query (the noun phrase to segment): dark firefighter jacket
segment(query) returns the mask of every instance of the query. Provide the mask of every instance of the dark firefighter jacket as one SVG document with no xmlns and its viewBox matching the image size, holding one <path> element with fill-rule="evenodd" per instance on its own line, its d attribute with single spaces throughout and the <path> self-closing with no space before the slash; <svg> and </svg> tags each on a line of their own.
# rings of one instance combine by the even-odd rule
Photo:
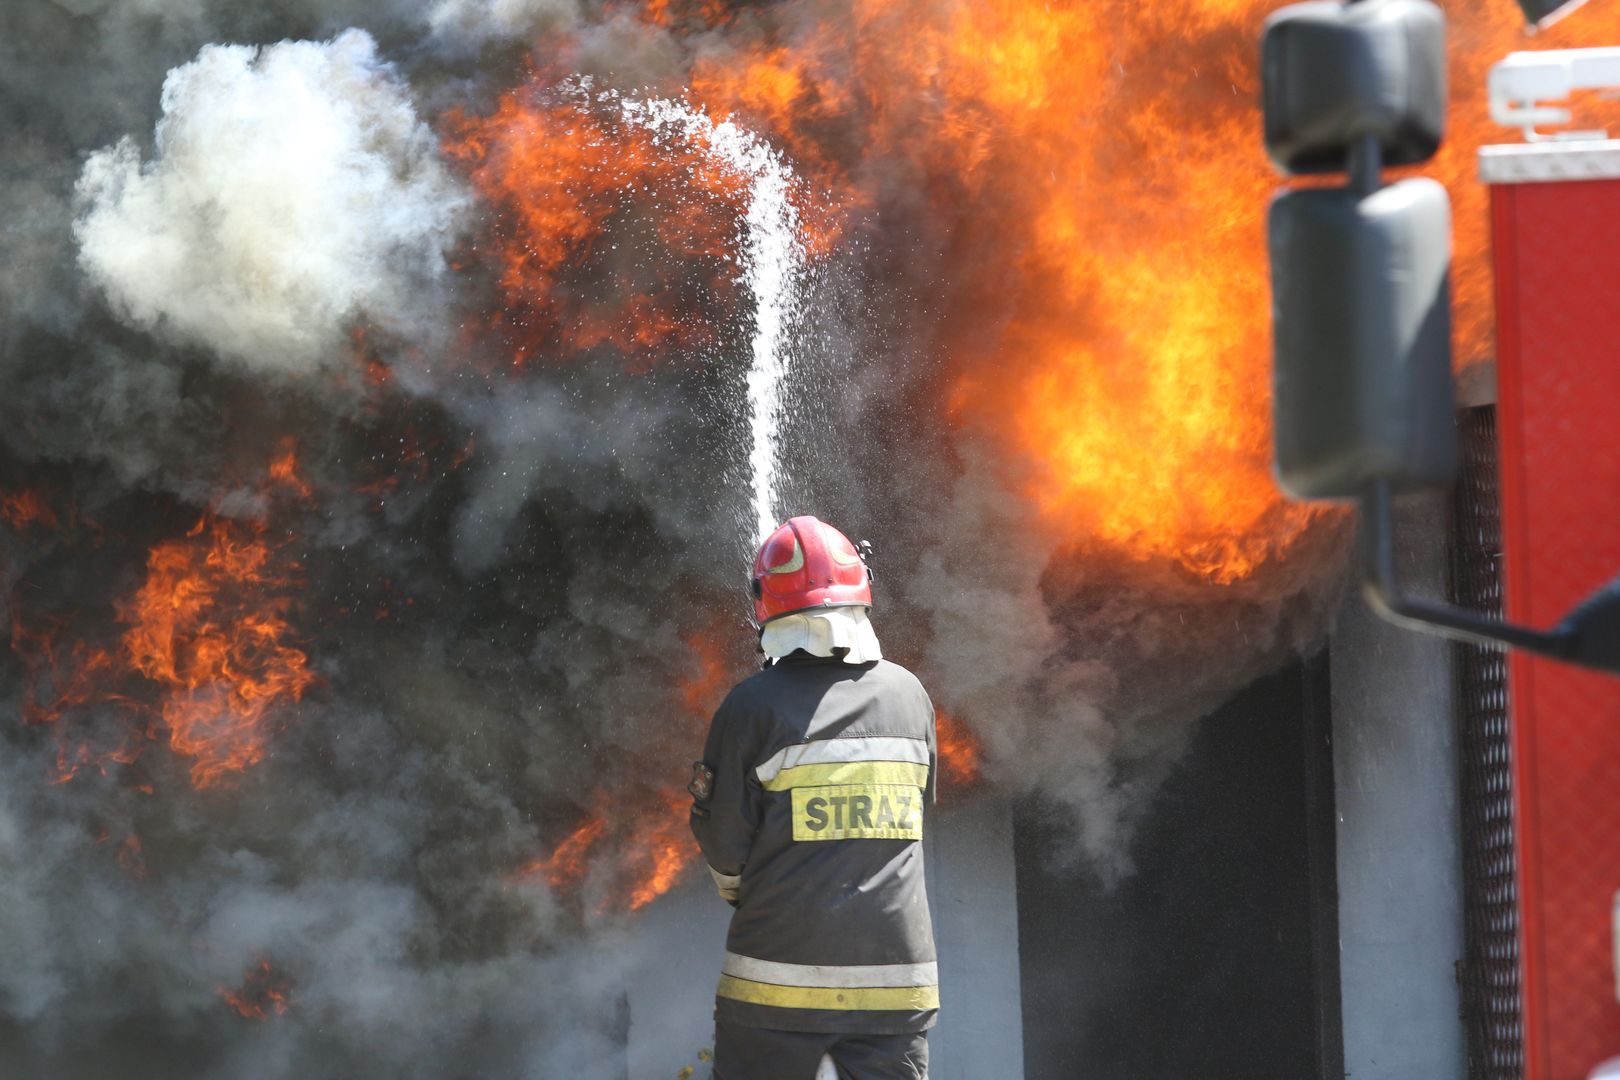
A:
<svg viewBox="0 0 1620 1080">
<path fill-rule="evenodd" d="M 714 716 L 702 763 L 695 768 L 691 827 L 716 877 L 740 877 L 716 1004 L 716 1019 L 742 1025 L 796 1031 L 864 1033 L 915 1033 L 932 1027 L 939 1002 L 936 958 L 925 888 L 922 840 L 926 805 L 933 804 L 936 755 L 933 707 L 919 681 L 904 668 L 884 660 L 858 666 L 797 652 L 735 687 Z"/>
</svg>

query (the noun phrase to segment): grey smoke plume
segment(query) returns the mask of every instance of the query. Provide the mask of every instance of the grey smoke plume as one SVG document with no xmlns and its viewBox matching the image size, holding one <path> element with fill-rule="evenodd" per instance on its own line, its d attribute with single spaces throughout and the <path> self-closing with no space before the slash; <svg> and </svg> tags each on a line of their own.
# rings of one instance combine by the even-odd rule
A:
<svg viewBox="0 0 1620 1080">
<path fill-rule="evenodd" d="M 1251 581 L 1216 592 L 1187 581 L 1173 567 L 1141 566 L 1126 558 L 1076 557 L 1064 538 L 1041 528 L 1026 501 L 1007 490 L 983 456 L 968 463 L 939 511 L 941 544 L 925 549 L 905 585 L 906 599 L 927 616 L 932 634 L 924 669 L 934 693 L 970 717 L 987 748 L 990 776 L 1013 790 L 1042 791 L 1061 809 L 1079 841 L 1075 854 L 1106 882 L 1130 871 L 1130 832 L 1191 737 L 1197 720 L 1242 684 L 1313 644 L 1322 621 L 1340 602 L 1339 581 L 1320 569 L 1340 562 L 1347 534 L 1329 523 L 1312 535 L 1298 557 L 1265 567 Z M 986 562 L 983 547 L 956 542 L 960 536 L 1019 537 L 998 545 L 998 556 Z"/>
<path fill-rule="evenodd" d="M 0 226 L 10 255 L 0 273 L 0 496 L 37 490 L 56 523 L 0 522 L 4 614 L 31 633 L 56 628 L 53 656 L 19 636 L 0 670 L 0 936 L 0 1072 L 57 1077 L 164 1074 L 210 1077 L 623 1077 L 625 991 L 648 949 L 622 899 L 640 864 L 610 841 L 591 849 L 577 885 L 525 872 L 606 802 L 617 835 L 670 816 L 660 794 L 682 784 L 717 691 L 701 687 L 710 650 L 724 682 L 747 673 L 754 656 L 741 587 L 750 529 L 742 415 L 749 312 L 701 287 L 728 274 L 726 255 L 673 253 L 635 193 L 560 277 L 571 296 L 611 290 L 662 260 L 690 260 L 681 316 L 712 331 L 700 346 L 648 356 L 548 339 L 507 306 L 489 252 L 510 234 L 507 208 L 473 197 L 464 169 L 438 150 L 451 110 L 484 113 L 536 63 L 590 73 L 625 92 L 677 93 L 694 56 L 839 19 L 835 6 L 793 0 L 684 37 L 611 6 L 565 0 L 396 0 L 390 3 L 20 0 L 0 10 Z M 916 169 L 830 124 L 824 141 L 870 198 L 836 248 L 813 266 L 784 434 L 786 511 L 816 513 L 878 543 L 879 634 L 985 742 L 990 783 L 1055 794 L 1072 811 L 1077 847 L 1103 874 L 1125 872 L 1130 826 L 1203 708 L 1321 632 L 1340 538 L 1331 526 L 1250 581 L 1216 592 L 1168 567 L 1095 557 L 1035 520 L 999 452 L 940 418 L 938 321 L 953 303 L 951 230 L 922 197 Z M 74 644 L 116 650 L 127 624 L 116 605 L 146 581 L 149 550 L 185 536 L 204 511 L 256 520 L 300 579 L 288 617 L 320 683 L 273 714 L 266 759 L 216 787 L 196 790 L 155 713 L 159 691 L 134 677 L 48 723 L 23 723 L 21 709 L 69 690 Z M 140 753 L 55 783 L 62 740 L 108 749 L 135 729 Z M 267 464 L 290 439 L 308 495 L 267 483 Z M 266 1018 L 243 1017 L 224 995 L 245 996 Z"/>
<path fill-rule="evenodd" d="M 574 28 L 584 17 L 584 5 L 576 0 L 438 0 L 430 6 L 427 18 L 435 38 L 447 49 L 464 50 L 480 47 L 492 41 L 515 40 L 533 40 L 536 35 Z"/>
</svg>

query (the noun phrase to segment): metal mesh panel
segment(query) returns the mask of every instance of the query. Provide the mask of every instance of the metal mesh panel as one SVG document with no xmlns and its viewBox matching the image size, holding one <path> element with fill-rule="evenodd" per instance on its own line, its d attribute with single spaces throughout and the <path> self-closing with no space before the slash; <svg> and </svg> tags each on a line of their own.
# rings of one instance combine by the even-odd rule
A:
<svg viewBox="0 0 1620 1080">
<path fill-rule="evenodd" d="M 1518 948 L 1518 904 L 1514 862 L 1513 801 L 1505 653 L 1499 649 L 1460 644 L 1456 648 L 1458 743 L 1460 751 L 1466 936 L 1461 976 L 1471 1080 L 1518 1080 L 1523 1074 Z M 1500 614 L 1502 608 L 1500 503 L 1498 490 L 1495 408 L 1487 405 L 1460 414 L 1461 467 L 1454 495 L 1451 586 L 1454 602 L 1478 611 Z"/>
</svg>

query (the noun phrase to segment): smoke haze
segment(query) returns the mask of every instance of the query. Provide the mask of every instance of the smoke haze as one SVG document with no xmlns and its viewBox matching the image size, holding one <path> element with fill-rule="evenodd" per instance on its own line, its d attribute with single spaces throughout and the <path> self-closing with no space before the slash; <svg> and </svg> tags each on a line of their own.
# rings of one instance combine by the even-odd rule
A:
<svg viewBox="0 0 1620 1080">
<path fill-rule="evenodd" d="M 1057 797 L 1081 860 L 1105 878 L 1129 872 L 1129 830 L 1206 707 L 1320 636 L 1337 595 L 1343 523 L 1266 508 L 1230 532 L 1259 557 L 1231 578 L 1110 529 L 1101 510 L 1044 506 L 1050 464 L 1032 459 L 1012 396 L 1031 397 L 1033 248 L 1008 225 L 1032 180 L 984 102 L 965 131 L 879 84 L 846 5 L 600 4 L 560 0 L 218 1 L 16 0 L 0 16 L 0 230 L 0 569 L 13 646 L 0 670 L 0 956 L 0 1056 L 28 1075 L 184 1074 L 205 1077 L 622 1077 L 626 982 L 655 946 L 636 936 L 635 890 L 690 880 L 681 789 L 714 705 L 755 660 L 742 583 L 753 534 L 744 385 L 753 315 L 737 276 L 738 192 L 556 91 L 560 79 L 585 73 L 627 95 L 681 94 L 736 110 L 796 168 L 810 255 L 782 431 L 780 516 L 813 512 L 877 544 L 878 633 L 982 743 L 988 783 Z M 770 101 L 734 101 L 718 71 L 777 44 L 800 57 L 802 130 L 783 127 Z M 1124 365 L 1098 362 L 1149 447 L 1162 427 Z M 1227 404 L 1264 430 L 1263 341 Z M 1065 321 L 1109 323 L 1091 280 L 1064 281 Z M 1235 51 L 1256 7 L 1193 28 L 1207 47 Z M 1263 469 L 1263 445 L 1240 433 L 1205 456 Z M 970 170 L 918 146 L 930 132 L 977 146 Z M 140 598 L 169 580 L 186 622 L 141 608 Z M 906 3 L 919 24 L 948 25 L 955 5 Z M 243 763 L 202 784 L 197 764 L 236 752 Z M 237 629 L 253 633 L 213 665 L 211 643 Z M 1136 347 L 1110 325 L 1109 348 Z"/>
</svg>

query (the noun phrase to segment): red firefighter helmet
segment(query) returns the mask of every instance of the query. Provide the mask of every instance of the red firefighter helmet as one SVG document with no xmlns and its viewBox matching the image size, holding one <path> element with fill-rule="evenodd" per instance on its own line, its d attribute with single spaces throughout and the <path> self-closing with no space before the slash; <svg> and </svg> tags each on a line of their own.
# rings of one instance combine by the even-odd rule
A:
<svg viewBox="0 0 1620 1080">
<path fill-rule="evenodd" d="M 798 516 L 778 527 L 764 542 L 754 560 L 751 587 L 756 621 L 761 625 L 774 618 L 814 608 L 848 606 L 871 606 L 872 596 L 869 573 L 859 550 L 841 531 L 813 516 Z"/>
</svg>

